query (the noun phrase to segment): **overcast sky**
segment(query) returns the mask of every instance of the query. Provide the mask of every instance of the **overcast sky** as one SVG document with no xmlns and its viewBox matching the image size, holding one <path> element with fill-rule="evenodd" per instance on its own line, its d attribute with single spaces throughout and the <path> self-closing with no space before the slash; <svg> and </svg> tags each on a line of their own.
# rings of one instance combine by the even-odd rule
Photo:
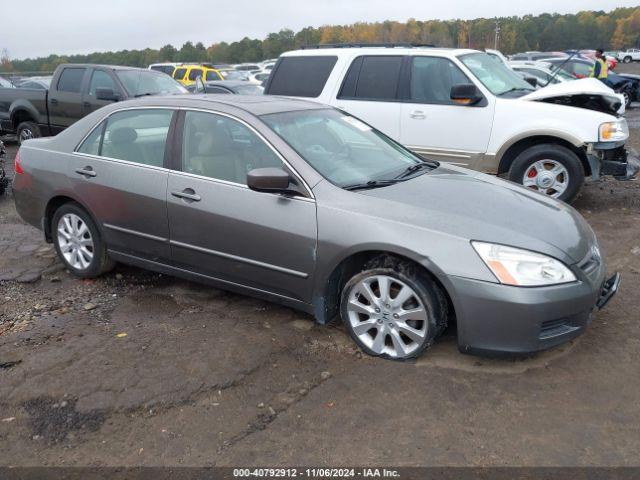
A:
<svg viewBox="0 0 640 480">
<path fill-rule="evenodd" d="M 287 27 L 295 31 L 307 26 L 319 26 L 327 24 L 347 24 L 359 21 L 406 20 L 413 17 L 420 20 L 488 17 L 548 13 L 574 13 L 580 10 L 609 10 L 622 6 L 638 6 L 639 0 L 452 0 L 447 1 L 425 0 L 139 0 L 30 0 L 21 4 L 20 8 L 8 8 L 10 4 L 16 6 L 15 1 L 0 0 L 0 49 L 7 48 L 12 59 L 45 56 L 52 53 L 67 54 L 128 49 L 157 48 L 169 43 L 179 48 L 185 41 L 202 42 L 207 46 L 215 42 L 240 40 L 244 37 L 263 38 L 267 34 Z"/>
</svg>

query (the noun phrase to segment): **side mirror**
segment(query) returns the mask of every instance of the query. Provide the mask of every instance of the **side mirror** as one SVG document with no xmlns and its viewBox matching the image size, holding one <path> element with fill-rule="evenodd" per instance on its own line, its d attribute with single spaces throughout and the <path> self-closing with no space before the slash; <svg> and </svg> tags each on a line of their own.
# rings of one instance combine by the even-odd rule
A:
<svg viewBox="0 0 640 480">
<path fill-rule="evenodd" d="M 539 87 L 538 86 L 538 81 L 536 77 L 529 76 L 525 76 L 524 79 L 525 81 L 535 88 Z"/>
<path fill-rule="evenodd" d="M 195 81 L 195 88 L 194 93 L 198 94 L 199 93 L 206 93 L 206 88 L 203 78 L 202 80 L 202 76 L 198 76 Z"/>
<path fill-rule="evenodd" d="M 280 168 L 275 168 L 260 168 L 251 170 L 247 175 L 247 186 L 253 190 L 265 192 L 285 192 L 289 190 L 290 175 Z"/>
<path fill-rule="evenodd" d="M 478 88 L 473 84 L 458 84 L 452 86 L 450 94 L 450 98 L 456 103 L 463 105 L 474 105 L 483 100 L 484 98 L 482 94 Z"/>
<path fill-rule="evenodd" d="M 100 100 L 111 101 L 118 101 L 120 98 L 119 94 L 115 93 L 111 88 L 102 87 L 98 87 L 96 90 L 96 99 Z"/>
</svg>

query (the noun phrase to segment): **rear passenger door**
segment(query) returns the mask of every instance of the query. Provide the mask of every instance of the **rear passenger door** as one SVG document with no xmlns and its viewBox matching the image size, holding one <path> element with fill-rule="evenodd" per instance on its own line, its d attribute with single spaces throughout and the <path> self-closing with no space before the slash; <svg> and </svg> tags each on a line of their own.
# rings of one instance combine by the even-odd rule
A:
<svg viewBox="0 0 640 480">
<path fill-rule="evenodd" d="M 143 109 L 131 109 L 113 113 L 89 134 L 72 157 L 69 175 L 73 189 L 100 224 L 109 249 L 118 253 L 165 263 L 170 261 L 169 235 L 166 202 L 168 171 L 165 167 L 165 149 L 174 111 L 166 108 L 147 108 Z"/>
<path fill-rule="evenodd" d="M 252 169 L 269 167 L 286 168 L 281 157 L 265 140 L 246 124 L 226 114 L 195 111 L 185 111 L 184 116 L 183 140 L 176 171 L 169 173 L 167 204 L 171 235 L 172 258 L 176 266 L 208 277 L 302 301 L 309 301 L 315 264 L 316 238 L 316 205 L 311 195 L 301 183 L 296 185 L 305 195 L 287 196 L 250 190 L 246 184 L 246 175 Z"/>
<path fill-rule="evenodd" d="M 375 56 L 360 56 L 353 61 L 337 96 L 336 106 L 363 120 L 397 141 L 400 140 L 400 116 L 402 105 L 400 98 L 400 80 L 405 57 L 398 55 L 385 56 L 377 55 Z"/>
<path fill-rule="evenodd" d="M 486 150 L 490 138 L 495 104 L 494 100 L 487 98 L 473 106 L 457 104 L 450 97 L 452 86 L 458 84 L 474 84 L 463 71 L 448 58 L 432 56 L 416 56 L 411 58 L 411 62 L 408 98 L 402 107 L 400 140 L 403 145 L 423 156 L 464 166 L 472 166 Z"/>
<path fill-rule="evenodd" d="M 57 79 L 57 83 L 49 91 L 49 97 L 48 101 L 49 111 L 50 123 L 54 129 L 54 135 L 59 130 L 67 127 L 74 123 L 83 116 L 82 97 L 86 82 L 86 78 L 87 69 L 83 67 L 65 67 L 62 71 Z"/>
</svg>

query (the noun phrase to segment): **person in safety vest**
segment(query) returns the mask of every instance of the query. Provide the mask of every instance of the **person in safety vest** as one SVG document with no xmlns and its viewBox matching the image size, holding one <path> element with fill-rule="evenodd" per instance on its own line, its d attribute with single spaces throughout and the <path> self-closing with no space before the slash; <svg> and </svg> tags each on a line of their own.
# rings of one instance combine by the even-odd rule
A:
<svg viewBox="0 0 640 480">
<path fill-rule="evenodd" d="M 606 83 L 608 76 L 608 68 L 606 59 L 603 54 L 603 49 L 597 49 L 595 56 L 595 64 L 593 68 L 590 76 L 598 79 Z"/>
</svg>

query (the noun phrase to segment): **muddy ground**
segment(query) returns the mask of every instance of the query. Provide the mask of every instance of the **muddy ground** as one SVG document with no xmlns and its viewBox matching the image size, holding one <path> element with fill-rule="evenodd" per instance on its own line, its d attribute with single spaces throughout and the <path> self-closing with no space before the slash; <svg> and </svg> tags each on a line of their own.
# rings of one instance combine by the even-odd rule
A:
<svg viewBox="0 0 640 480">
<path fill-rule="evenodd" d="M 527 359 L 486 359 L 459 354 L 453 328 L 420 360 L 405 364 L 367 358 L 356 350 L 342 328 L 314 326 L 310 317 L 277 305 L 124 266 L 95 281 L 80 281 L 64 271 L 38 231 L 21 223 L 9 194 L 0 200 L 0 465 L 199 465 L 364 465 L 583 466 L 640 465 L 640 182 L 618 182 L 608 179 L 585 187 L 576 205 L 598 233 L 611 270 L 619 270 L 623 275 L 622 289 L 581 338 L 567 345 Z M 640 150 L 640 107 L 626 114 L 633 132 L 630 145 Z M 12 159 L 17 148 L 9 143 L 9 155 Z"/>
</svg>

